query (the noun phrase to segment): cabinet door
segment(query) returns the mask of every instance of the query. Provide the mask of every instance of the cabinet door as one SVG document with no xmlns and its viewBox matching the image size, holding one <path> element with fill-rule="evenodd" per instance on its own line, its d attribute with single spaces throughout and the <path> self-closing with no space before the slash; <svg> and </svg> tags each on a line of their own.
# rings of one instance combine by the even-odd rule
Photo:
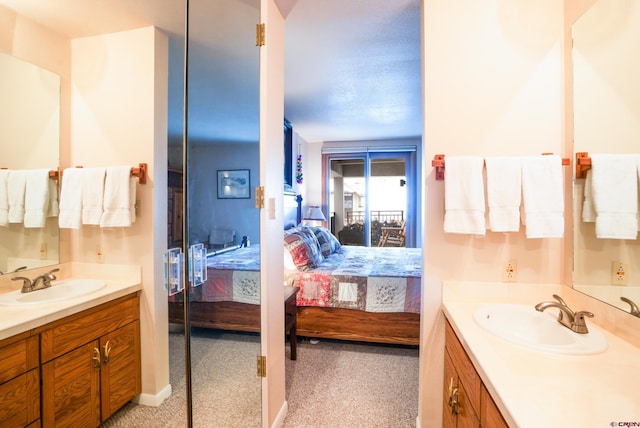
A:
<svg viewBox="0 0 640 428">
<path fill-rule="evenodd" d="M 100 365 L 99 356 L 96 360 L 99 345 L 98 341 L 92 341 L 48 362 L 42 366 L 42 419 L 44 427 L 97 427 L 100 423 L 100 389 L 99 380 Z"/>
<path fill-rule="evenodd" d="M 457 417 L 458 418 L 457 423 L 457 428 L 480 428 L 480 421 L 474 409 L 471 405 L 471 401 L 461 381 L 459 384 L 459 411 Z"/>
<path fill-rule="evenodd" d="M 447 352 L 445 350 L 444 371 L 443 402 L 443 428 L 456 428 L 456 415 L 454 415 L 450 406 L 452 398 L 451 395 L 453 393 L 452 389 L 458 384 L 458 380 L 450 358 Z"/>
<path fill-rule="evenodd" d="M 102 361 L 101 374 L 101 391 L 102 421 L 104 421 L 134 397 L 141 392 L 140 345 L 139 321 L 136 321 L 100 338 L 100 348 Z"/>
<path fill-rule="evenodd" d="M 25 426 L 39 418 L 40 404 L 40 392 L 39 371 L 34 369 L 0 385 L 0 427 L 12 427 Z"/>
<path fill-rule="evenodd" d="M 485 386 L 482 384 L 481 395 L 481 426 L 485 428 L 508 428 L 507 424 Z"/>
</svg>

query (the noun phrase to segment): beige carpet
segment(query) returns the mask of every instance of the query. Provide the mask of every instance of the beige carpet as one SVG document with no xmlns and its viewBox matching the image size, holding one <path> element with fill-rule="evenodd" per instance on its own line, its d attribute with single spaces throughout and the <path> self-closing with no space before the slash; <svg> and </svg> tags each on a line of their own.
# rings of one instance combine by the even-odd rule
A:
<svg viewBox="0 0 640 428">
<path fill-rule="evenodd" d="M 283 426 L 289 428 L 387 427 L 392 428 L 415 427 L 418 391 L 418 349 L 411 348 L 322 340 L 317 344 L 311 344 L 309 340 L 300 338 L 298 348 L 298 358 L 295 362 L 288 359 L 289 352 L 288 345 L 286 351 L 286 387 L 289 410 Z M 193 388 L 193 427 L 249 428 L 261 426 L 260 403 L 260 380 L 255 374 L 255 358 L 259 351 L 259 339 L 257 335 L 195 329 L 192 334 Z M 100 426 L 129 428 L 140 427 L 158 428 L 186 426 L 185 376 L 182 370 L 171 370 L 172 395 L 158 408 L 129 404 Z M 184 368 L 184 336 L 174 331 L 170 335 L 170 359 L 173 367 Z"/>
<path fill-rule="evenodd" d="M 286 361 L 286 386 L 289 411 L 282 427 L 291 428 L 387 427 L 392 428 L 415 427 L 418 407 L 418 349 L 412 348 L 323 340 L 314 345 L 303 338 L 298 345 L 298 361 Z"/>
</svg>

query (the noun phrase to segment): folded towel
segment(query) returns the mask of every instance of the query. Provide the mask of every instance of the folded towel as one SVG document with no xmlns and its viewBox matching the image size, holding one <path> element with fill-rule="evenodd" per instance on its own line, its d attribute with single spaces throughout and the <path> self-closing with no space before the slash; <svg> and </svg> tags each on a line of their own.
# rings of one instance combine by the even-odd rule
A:
<svg viewBox="0 0 640 428">
<path fill-rule="evenodd" d="M 596 214 L 596 234 L 597 238 L 622 239 L 636 239 L 638 230 L 638 169 L 635 155 L 591 154 L 592 192 L 593 204 Z"/>
<path fill-rule="evenodd" d="M 444 232 L 449 233 L 471 234 L 484 236 L 486 232 L 485 221 L 485 201 L 484 196 L 483 169 L 484 161 L 482 157 L 472 156 L 463 156 L 457 157 L 453 156 L 446 159 L 445 200 Z"/>
<path fill-rule="evenodd" d="M 519 231 L 520 223 L 521 185 L 521 174 L 522 166 L 520 157 L 485 157 L 487 181 L 487 196 L 489 211 L 489 229 L 496 232 L 515 232 Z"/>
<path fill-rule="evenodd" d="M 127 227 L 131 225 L 135 219 L 135 178 L 131 174 L 131 166 L 116 166 L 107 168 L 104 193 L 104 211 L 101 218 L 100 227 Z"/>
<path fill-rule="evenodd" d="M 558 155 L 542 155 L 522 158 L 522 191 L 524 206 L 524 224 L 526 224 L 526 238 L 560 238 L 564 236 L 564 207 L 562 161 Z"/>
<path fill-rule="evenodd" d="M 8 198 L 9 208 L 8 219 L 9 223 L 21 223 L 24 221 L 25 205 L 24 207 L 25 199 L 27 172 L 26 170 L 12 170 L 9 175 L 8 182 Z"/>
<path fill-rule="evenodd" d="M 8 216 L 9 212 L 8 191 L 8 178 L 11 170 L 5 169 L 1 169 L 0 172 L 0 226 L 5 226 L 5 227 L 9 225 Z"/>
<path fill-rule="evenodd" d="M 81 225 L 82 197 L 82 191 L 83 169 L 79 168 L 68 168 L 63 171 L 60 197 L 59 224 L 60 228 L 66 228 L 79 229 Z"/>
<path fill-rule="evenodd" d="M 586 173 L 586 176 L 584 184 L 584 191 L 583 189 L 584 197 L 582 211 L 582 218 L 583 222 L 595 222 L 596 218 L 596 214 L 593 202 L 592 196 L 593 192 L 592 187 L 593 177 L 592 172 L 589 168 Z"/>
<path fill-rule="evenodd" d="M 104 191 L 105 179 L 105 168 L 84 168 L 83 174 L 82 191 L 82 223 L 86 225 L 100 225 L 101 219 L 103 212 Z"/>
<path fill-rule="evenodd" d="M 24 228 L 42 228 L 45 226 L 46 218 L 49 206 L 49 187 L 50 181 L 48 169 L 40 169 L 36 170 L 28 170 L 27 173 L 25 193 L 25 201 Z"/>
</svg>

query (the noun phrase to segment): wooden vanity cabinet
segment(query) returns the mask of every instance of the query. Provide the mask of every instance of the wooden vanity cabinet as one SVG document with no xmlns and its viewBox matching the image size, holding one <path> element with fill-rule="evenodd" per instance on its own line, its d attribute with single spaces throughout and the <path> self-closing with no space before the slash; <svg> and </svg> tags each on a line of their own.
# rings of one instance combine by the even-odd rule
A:
<svg viewBox="0 0 640 428">
<path fill-rule="evenodd" d="M 23 427 L 40 427 L 40 385 L 38 336 L 30 332 L 26 332 L 0 341 L 0 426 Z"/>
<path fill-rule="evenodd" d="M 139 296 L 135 294 L 112 301 L 46 325 L 41 333 L 42 380 L 42 416 L 43 426 L 77 426 L 96 427 L 141 391 L 139 312 Z"/>
<path fill-rule="evenodd" d="M 508 426 L 480 378 L 471 361 L 447 320 L 445 330 L 444 380 L 443 427 L 470 427 L 499 428 Z"/>
</svg>

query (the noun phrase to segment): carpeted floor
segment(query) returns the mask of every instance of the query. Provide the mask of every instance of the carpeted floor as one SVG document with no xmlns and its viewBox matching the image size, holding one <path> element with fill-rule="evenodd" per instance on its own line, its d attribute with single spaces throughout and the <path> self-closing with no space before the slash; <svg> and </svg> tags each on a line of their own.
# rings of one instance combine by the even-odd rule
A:
<svg viewBox="0 0 640 428">
<path fill-rule="evenodd" d="M 288 360 L 289 350 L 287 344 L 286 377 L 286 388 L 289 411 L 282 427 L 293 428 L 334 428 L 360 426 L 387 428 L 415 427 L 417 413 L 418 381 L 418 349 L 413 348 L 323 340 L 314 345 L 307 339 L 299 338 L 297 361 Z M 261 426 L 260 401 L 260 380 L 255 374 L 255 358 L 259 353 L 259 335 L 193 329 L 192 338 L 193 427 L 248 428 Z M 157 428 L 186 426 L 185 376 L 182 370 L 172 370 L 170 380 L 173 390 L 172 394 L 159 408 L 128 404 L 100 426 L 119 428 L 146 427 Z M 179 331 L 170 333 L 170 360 L 173 367 L 184 368 L 184 337 Z"/>
</svg>

